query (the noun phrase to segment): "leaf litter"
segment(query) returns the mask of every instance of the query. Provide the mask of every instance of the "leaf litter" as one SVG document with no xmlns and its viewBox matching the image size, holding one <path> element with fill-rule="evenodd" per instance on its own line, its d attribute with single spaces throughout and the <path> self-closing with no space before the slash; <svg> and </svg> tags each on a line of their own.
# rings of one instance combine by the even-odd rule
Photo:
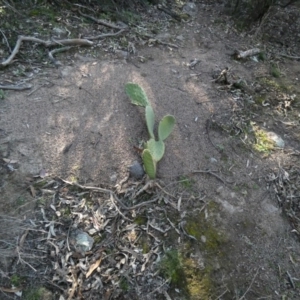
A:
<svg viewBox="0 0 300 300">
<path fill-rule="evenodd" d="M 32 194 L 35 194 L 39 206 L 34 220 L 27 221 L 27 227 L 19 243 L 19 258 L 21 263 L 26 263 L 36 273 L 41 264 L 45 270 L 42 278 L 58 291 L 60 299 L 118 299 L 126 296 L 136 299 L 151 299 L 159 294 L 167 295 L 170 279 L 161 275 L 159 263 L 167 248 L 164 239 L 171 230 L 180 237 L 185 235 L 195 239 L 184 231 L 183 221 L 176 224 L 170 220 L 170 212 L 180 209 L 180 197 L 177 206 L 159 186 L 153 182 L 136 182 L 128 181 L 111 190 L 104 188 L 84 186 L 76 183 L 71 183 L 58 178 L 53 179 L 43 178 L 43 184 L 37 180 L 30 188 Z M 34 261 L 23 255 L 30 249 Z"/>
</svg>

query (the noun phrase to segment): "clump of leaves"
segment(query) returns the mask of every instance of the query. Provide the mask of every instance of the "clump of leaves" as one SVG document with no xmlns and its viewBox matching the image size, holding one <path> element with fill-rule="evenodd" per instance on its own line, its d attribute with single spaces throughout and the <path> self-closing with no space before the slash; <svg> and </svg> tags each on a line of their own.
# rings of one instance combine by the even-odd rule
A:
<svg viewBox="0 0 300 300">
<path fill-rule="evenodd" d="M 137 84 L 133 83 L 127 83 L 125 86 L 126 93 L 130 99 L 132 104 L 141 106 L 145 107 L 145 115 L 146 123 L 150 139 L 145 143 L 143 152 L 142 153 L 142 157 L 144 165 L 145 170 L 150 179 L 154 179 L 156 176 L 157 164 L 162 158 L 165 152 L 165 146 L 164 142 L 171 133 L 174 127 L 175 123 L 175 117 L 171 115 L 165 115 L 159 123 L 158 130 L 158 137 L 157 139 L 154 133 L 155 115 L 153 109 L 149 101 L 145 92 L 142 87 Z"/>
</svg>

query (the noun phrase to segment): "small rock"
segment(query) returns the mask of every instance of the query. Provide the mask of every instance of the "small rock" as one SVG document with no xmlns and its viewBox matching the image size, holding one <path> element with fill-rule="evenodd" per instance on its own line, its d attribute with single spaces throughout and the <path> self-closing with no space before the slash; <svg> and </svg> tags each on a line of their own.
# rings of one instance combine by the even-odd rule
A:
<svg viewBox="0 0 300 300">
<path fill-rule="evenodd" d="M 211 163 L 217 163 L 217 159 L 213 157 L 211 157 L 210 160 Z"/>
<path fill-rule="evenodd" d="M 198 10 L 196 4 L 192 2 L 187 2 L 183 7 L 183 11 L 189 15 L 191 16 L 195 16 L 196 15 Z"/>
<path fill-rule="evenodd" d="M 82 252 L 86 252 L 91 250 L 93 246 L 94 240 L 93 238 L 83 231 L 78 230 L 71 234 L 71 236 L 74 240 L 74 242 L 73 244 L 77 251 Z"/>
<path fill-rule="evenodd" d="M 115 173 L 110 176 L 110 180 L 113 184 L 114 183 L 117 181 L 117 176 Z"/>
<path fill-rule="evenodd" d="M 283 148 L 284 148 L 285 144 L 285 143 L 282 138 L 275 133 L 273 132 L 267 132 L 267 134 L 268 138 L 275 142 L 276 147 Z"/>
<path fill-rule="evenodd" d="M 206 236 L 202 235 L 201 237 L 201 241 L 204 243 L 206 243 L 207 239 L 206 240 Z"/>
<path fill-rule="evenodd" d="M 64 29 L 58 27 L 54 27 L 52 30 L 55 35 L 59 37 L 61 37 L 67 34 L 67 31 Z"/>
<path fill-rule="evenodd" d="M 135 178 L 136 179 L 142 179 L 142 177 L 143 177 L 145 173 L 143 168 L 141 164 L 139 162 L 135 161 L 129 168 L 130 176 Z"/>
</svg>

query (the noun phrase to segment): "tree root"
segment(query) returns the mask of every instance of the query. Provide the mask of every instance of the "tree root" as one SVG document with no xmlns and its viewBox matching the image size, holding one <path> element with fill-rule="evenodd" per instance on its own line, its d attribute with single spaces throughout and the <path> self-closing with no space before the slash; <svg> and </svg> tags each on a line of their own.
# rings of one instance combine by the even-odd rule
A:
<svg viewBox="0 0 300 300">
<path fill-rule="evenodd" d="M 28 41 L 37 43 L 42 44 L 46 47 L 51 47 L 59 45 L 69 46 L 71 45 L 76 46 L 74 45 L 83 46 L 91 46 L 95 44 L 93 42 L 86 39 L 67 39 L 63 40 L 45 41 L 34 37 L 20 36 L 19 36 L 14 49 L 11 54 L 6 60 L 1 63 L 0 62 L 0 67 L 4 67 L 10 64 L 18 52 L 22 42 L 24 41 Z M 68 49 L 64 49 L 63 51 L 67 50 Z M 59 52 L 61 51 L 57 51 L 55 52 Z M 52 54 L 54 54 L 53 51 Z"/>
</svg>

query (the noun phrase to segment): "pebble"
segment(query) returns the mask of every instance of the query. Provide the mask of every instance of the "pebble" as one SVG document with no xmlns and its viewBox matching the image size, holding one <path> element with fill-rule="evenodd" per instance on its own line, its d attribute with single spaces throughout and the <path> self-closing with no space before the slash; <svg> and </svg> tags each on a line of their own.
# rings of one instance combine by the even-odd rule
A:
<svg viewBox="0 0 300 300">
<path fill-rule="evenodd" d="M 143 177 L 145 173 L 143 168 L 141 164 L 139 162 L 135 161 L 129 168 L 130 176 L 135 178 L 136 179 L 142 179 L 142 177 Z"/>
</svg>

